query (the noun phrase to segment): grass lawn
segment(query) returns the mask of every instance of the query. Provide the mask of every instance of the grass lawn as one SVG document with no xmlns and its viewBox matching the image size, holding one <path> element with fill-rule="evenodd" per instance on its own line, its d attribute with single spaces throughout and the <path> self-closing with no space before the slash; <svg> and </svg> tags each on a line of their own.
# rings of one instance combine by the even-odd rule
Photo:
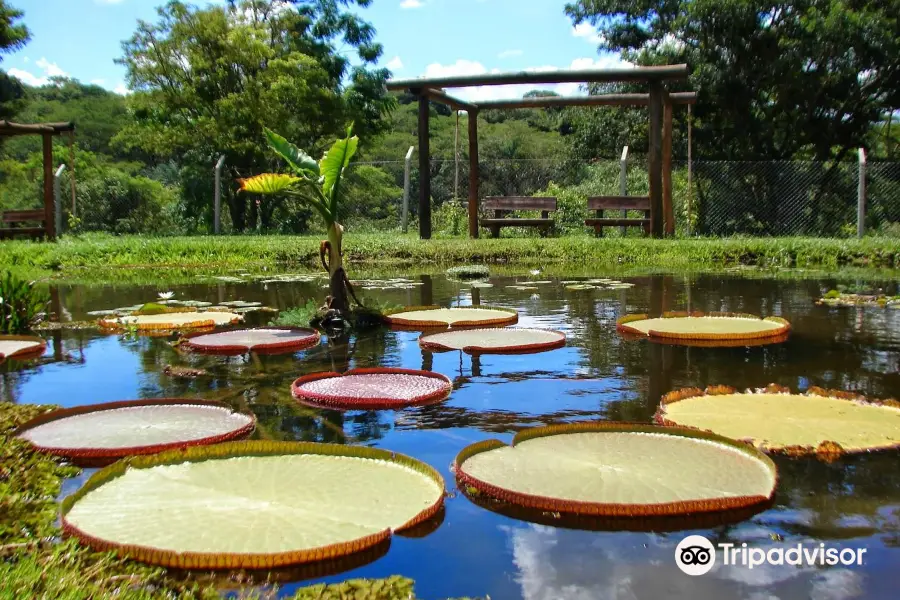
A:
<svg viewBox="0 0 900 600">
<path fill-rule="evenodd" d="M 900 268 L 900 241 L 894 238 L 838 239 L 808 238 L 749 238 L 656 240 L 644 238 L 595 238 L 584 236 L 541 239 L 532 237 L 470 240 L 459 238 L 420 240 L 415 236 L 396 233 L 354 234 L 350 232 L 344 238 L 345 261 L 350 265 L 391 266 L 423 265 L 446 266 L 468 263 L 604 267 L 644 267 L 677 270 L 749 265 L 762 267 L 835 269 L 848 266 Z M 227 236 L 161 237 L 87 235 L 79 237 L 66 237 L 55 243 L 20 241 L 0 242 L 0 265 L 36 275 L 45 275 L 82 269 L 102 269 L 120 267 L 167 267 L 183 269 L 232 269 L 318 267 L 320 236 Z"/>
</svg>

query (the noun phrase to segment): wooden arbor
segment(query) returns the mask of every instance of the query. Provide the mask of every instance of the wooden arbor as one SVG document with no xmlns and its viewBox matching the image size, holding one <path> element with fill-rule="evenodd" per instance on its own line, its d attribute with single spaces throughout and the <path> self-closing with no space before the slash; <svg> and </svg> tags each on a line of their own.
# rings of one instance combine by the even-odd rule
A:
<svg viewBox="0 0 900 600">
<path fill-rule="evenodd" d="M 24 124 L 15 123 L 0 119 L 0 137 L 10 137 L 22 135 L 38 135 L 42 136 L 43 162 L 43 180 L 44 220 L 47 239 L 54 240 L 57 235 L 54 210 L 54 194 L 53 151 L 52 138 L 63 133 L 69 133 L 71 141 L 76 126 L 72 122 L 64 123 Z M 74 177 L 73 179 L 73 195 L 74 193 Z"/>
<path fill-rule="evenodd" d="M 695 103 L 696 96 L 694 92 L 669 93 L 664 85 L 667 80 L 685 79 L 690 73 L 686 64 L 604 70 L 529 72 L 436 78 L 422 78 L 388 81 L 388 91 L 407 91 L 418 97 L 419 105 L 418 131 L 420 176 L 419 195 L 419 232 L 422 239 L 431 238 L 431 198 L 429 132 L 429 102 L 434 101 L 468 113 L 469 155 L 470 161 L 468 211 L 469 236 L 478 238 L 479 182 L 477 119 L 479 110 L 555 107 L 566 106 L 649 106 L 649 175 L 651 211 L 651 236 L 674 235 L 675 225 L 672 201 L 671 157 L 672 137 L 672 105 Z M 445 88 L 522 84 L 597 83 L 603 82 L 648 83 L 648 93 L 622 93 L 569 98 L 547 97 L 489 101 L 474 103 L 464 101 L 444 93 Z"/>
</svg>

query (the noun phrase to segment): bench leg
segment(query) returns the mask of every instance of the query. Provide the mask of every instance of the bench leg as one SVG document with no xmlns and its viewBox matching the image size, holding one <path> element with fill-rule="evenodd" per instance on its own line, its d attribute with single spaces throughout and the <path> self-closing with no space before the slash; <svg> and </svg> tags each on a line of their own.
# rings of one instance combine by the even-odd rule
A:
<svg viewBox="0 0 900 600">
<path fill-rule="evenodd" d="M 600 225 L 596 225 L 594 226 L 595 232 L 595 237 L 600 238 L 604 237 L 603 236 L 603 227 Z"/>
<path fill-rule="evenodd" d="M 498 238 L 500 234 L 500 226 L 498 225 L 492 225 L 491 227 L 490 225 L 491 236 L 494 238 Z"/>
</svg>

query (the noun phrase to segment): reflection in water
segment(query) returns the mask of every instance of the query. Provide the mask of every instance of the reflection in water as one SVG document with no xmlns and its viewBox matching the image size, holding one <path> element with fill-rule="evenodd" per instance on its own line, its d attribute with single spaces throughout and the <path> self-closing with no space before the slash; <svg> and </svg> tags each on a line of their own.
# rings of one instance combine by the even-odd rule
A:
<svg viewBox="0 0 900 600">
<path fill-rule="evenodd" d="M 378 290 L 378 299 L 391 304 L 458 305 L 477 303 L 518 308 L 522 327 L 542 327 L 564 331 L 569 339 L 565 348 L 532 355 L 469 355 L 422 352 L 416 332 L 381 329 L 342 339 L 324 339 L 320 346 L 288 355 L 220 357 L 180 352 L 169 338 L 127 338 L 88 330 L 48 333 L 48 351 L 41 360 L 0 365 L 0 398 L 6 401 L 75 405 L 143 397 L 192 396 L 220 400 L 258 416 L 257 438 L 377 445 L 417 457 L 441 471 L 453 492 L 453 477 L 447 468 L 460 449 L 473 442 L 494 437 L 508 442 L 513 432 L 536 425 L 599 419 L 650 422 L 662 394 L 677 388 L 718 384 L 755 388 L 773 382 L 803 390 L 812 385 L 855 390 L 874 398 L 900 396 L 900 310 L 817 307 L 813 301 L 839 282 L 824 279 L 776 280 L 704 275 L 629 276 L 633 289 L 569 290 L 557 281 L 534 290 L 509 290 L 516 278 L 492 278 L 493 288 L 474 289 L 441 276 L 421 276 L 415 289 Z M 384 576 L 397 573 L 417 579 L 417 591 L 426 598 L 489 594 L 495 598 L 696 598 L 797 599 L 894 598 L 900 582 L 900 475 L 896 453 L 853 457 L 831 465 L 776 457 L 781 480 L 773 507 L 737 525 L 694 524 L 695 532 L 720 540 L 771 546 L 779 534 L 786 544 L 822 540 L 870 549 L 863 567 L 806 569 L 778 567 L 744 570 L 719 566 L 708 576 L 691 578 L 676 571 L 673 550 L 685 533 L 596 532 L 537 525 L 482 509 L 460 495 L 448 500 L 444 523 L 424 538 L 395 538 L 386 557 L 325 581 L 354 576 Z M 374 366 L 433 369 L 454 380 L 454 393 L 444 403 L 395 411 L 334 411 L 304 408 L 291 398 L 290 383 L 302 374 Z M 624 339 L 615 332 L 615 320 L 624 314 L 684 309 L 785 316 L 793 325 L 788 342 L 768 346 L 717 348 L 671 346 Z M 177 298 L 219 302 L 240 299 L 285 309 L 325 295 L 315 282 L 252 284 L 219 282 L 208 285 L 175 286 Z M 87 311 L 133 305 L 156 298 L 156 288 L 128 286 L 59 286 L 55 291 L 62 320 L 85 320 Z M 162 372 L 167 364 L 205 370 L 206 374 L 192 379 L 174 378 Z M 269 316 L 249 313 L 246 326 L 265 324 Z M 892 282 L 880 282 L 886 293 L 896 293 Z"/>
</svg>

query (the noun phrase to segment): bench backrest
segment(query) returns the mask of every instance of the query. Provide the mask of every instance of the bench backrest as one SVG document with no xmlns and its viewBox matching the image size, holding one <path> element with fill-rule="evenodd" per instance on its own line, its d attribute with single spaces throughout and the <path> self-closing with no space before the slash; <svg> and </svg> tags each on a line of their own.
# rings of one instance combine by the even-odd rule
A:
<svg viewBox="0 0 900 600">
<path fill-rule="evenodd" d="M 10 210 L 2 212 L 2 221 L 5 223 L 14 223 L 30 221 L 36 221 L 45 222 L 45 214 L 44 210 Z"/>
<path fill-rule="evenodd" d="M 637 210 L 650 211 L 650 199 L 646 196 L 601 196 L 588 198 L 587 205 L 589 210 Z"/>
<path fill-rule="evenodd" d="M 553 211 L 557 211 L 557 198 L 553 197 L 495 197 L 486 197 L 482 203 L 482 207 L 487 210 L 500 210 L 511 211 L 524 210 Z"/>
</svg>

